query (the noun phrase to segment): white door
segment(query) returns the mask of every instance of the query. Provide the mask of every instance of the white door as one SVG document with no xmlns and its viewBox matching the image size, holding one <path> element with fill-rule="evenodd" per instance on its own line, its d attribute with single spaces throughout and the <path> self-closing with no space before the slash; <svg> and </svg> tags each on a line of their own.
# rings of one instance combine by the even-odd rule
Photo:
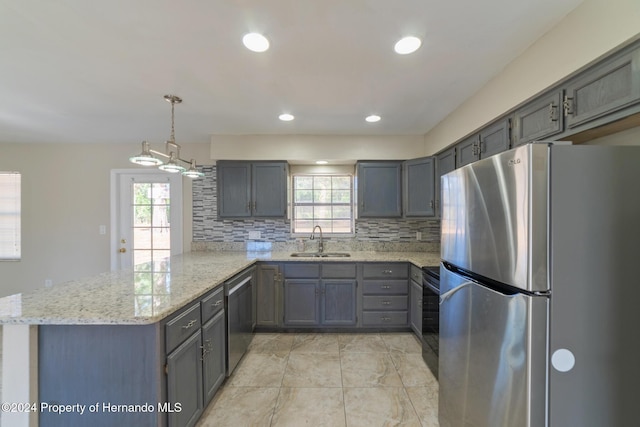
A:
<svg viewBox="0 0 640 427">
<path fill-rule="evenodd" d="M 165 270 L 159 267 L 168 256 L 182 253 L 182 176 L 154 171 L 144 172 L 112 171 L 112 216 L 112 235 L 111 239 L 112 255 L 111 265 L 113 270 L 129 268 L 146 263 L 145 270 Z"/>
</svg>

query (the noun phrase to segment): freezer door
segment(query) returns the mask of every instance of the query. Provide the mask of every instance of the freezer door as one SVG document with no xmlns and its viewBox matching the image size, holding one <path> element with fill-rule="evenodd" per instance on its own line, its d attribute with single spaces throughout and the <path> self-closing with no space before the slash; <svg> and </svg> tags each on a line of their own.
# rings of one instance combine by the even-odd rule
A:
<svg viewBox="0 0 640 427">
<path fill-rule="evenodd" d="M 471 426 L 478 427 L 538 427 L 547 425 L 546 406 L 547 388 L 546 379 L 548 298 L 527 296 L 523 294 L 505 295 L 468 280 L 441 267 L 440 340 L 439 375 L 439 419 L 441 427 Z"/>
<path fill-rule="evenodd" d="M 443 206 L 441 240 L 442 259 L 457 266 L 494 280 L 530 291 L 548 291 L 547 268 L 547 218 L 549 146 L 545 144 L 530 144 L 470 164 L 443 176 L 441 182 Z"/>
</svg>

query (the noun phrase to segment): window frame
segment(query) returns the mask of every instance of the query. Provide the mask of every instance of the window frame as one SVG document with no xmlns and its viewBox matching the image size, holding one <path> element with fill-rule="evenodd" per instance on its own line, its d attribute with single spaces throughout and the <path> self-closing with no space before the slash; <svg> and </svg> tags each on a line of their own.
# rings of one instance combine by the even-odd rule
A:
<svg viewBox="0 0 640 427">
<path fill-rule="evenodd" d="M 0 171 L 0 176 L 17 176 L 14 182 L 17 183 L 17 191 L 13 193 L 11 200 L 17 201 L 17 212 L 13 212 L 17 217 L 16 221 L 11 225 L 15 226 L 14 230 L 16 237 L 13 241 L 15 248 L 14 256 L 9 256 L 10 252 L 9 247 L 12 241 L 8 239 L 6 248 L 0 248 L 0 262 L 5 261 L 12 262 L 21 261 L 22 257 L 22 173 L 15 171 Z M 10 185 L 11 181 L 7 180 L 7 184 Z"/>
<path fill-rule="evenodd" d="M 355 236 L 355 186 L 355 178 L 353 173 L 327 173 L 299 172 L 291 175 L 290 182 L 290 224 L 291 237 L 297 238 L 302 237 L 308 237 L 310 233 L 306 232 L 295 231 L 295 223 L 296 219 L 295 210 L 296 206 L 302 205 L 306 206 L 325 205 L 333 206 L 333 203 L 303 203 L 299 204 L 295 202 L 295 190 L 296 192 L 295 181 L 296 177 L 348 177 L 350 181 L 350 186 L 349 190 L 350 194 L 350 208 L 351 216 L 349 220 L 351 232 L 347 233 L 336 233 L 323 230 L 323 237 L 351 237 Z"/>
</svg>

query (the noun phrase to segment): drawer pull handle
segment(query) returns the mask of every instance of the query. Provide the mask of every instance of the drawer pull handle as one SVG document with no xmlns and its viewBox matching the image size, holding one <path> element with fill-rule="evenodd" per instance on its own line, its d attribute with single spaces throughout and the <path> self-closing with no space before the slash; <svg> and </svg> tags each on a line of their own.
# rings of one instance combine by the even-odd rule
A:
<svg viewBox="0 0 640 427">
<path fill-rule="evenodd" d="M 216 301 L 216 302 L 212 304 L 212 307 L 216 307 L 220 306 L 223 302 L 222 300 L 220 300 Z"/>
<path fill-rule="evenodd" d="M 390 301 L 383 301 L 382 304 L 385 305 L 389 305 L 391 304 Z"/>
<path fill-rule="evenodd" d="M 393 270 L 387 269 L 389 270 L 383 270 L 382 273 L 388 275 L 393 274 Z"/>
<path fill-rule="evenodd" d="M 392 318 L 388 317 L 383 316 L 382 318 L 381 316 L 381 320 L 385 322 L 392 320 L 390 319 Z"/>
<path fill-rule="evenodd" d="M 182 329 L 189 329 L 195 325 L 196 324 L 196 320 L 194 319 L 190 321 L 187 324 L 182 326 Z"/>
<path fill-rule="evenodd" d="M 389 289 L 392 287 L 389 285 L 381 285 L 381 288 L 384 289 Z"/>
</svg>

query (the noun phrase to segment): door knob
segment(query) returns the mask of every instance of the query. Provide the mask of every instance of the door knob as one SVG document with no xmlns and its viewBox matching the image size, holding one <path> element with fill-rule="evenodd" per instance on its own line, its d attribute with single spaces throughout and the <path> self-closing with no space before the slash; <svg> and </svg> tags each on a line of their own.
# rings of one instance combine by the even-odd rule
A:
<svg viewBox="0 0 640 427">
<path fill-rule="evenodd" d="M 120 248 L 119 251 L 119 253 L 126 253 L 126 248 Z"/>
</svg>

